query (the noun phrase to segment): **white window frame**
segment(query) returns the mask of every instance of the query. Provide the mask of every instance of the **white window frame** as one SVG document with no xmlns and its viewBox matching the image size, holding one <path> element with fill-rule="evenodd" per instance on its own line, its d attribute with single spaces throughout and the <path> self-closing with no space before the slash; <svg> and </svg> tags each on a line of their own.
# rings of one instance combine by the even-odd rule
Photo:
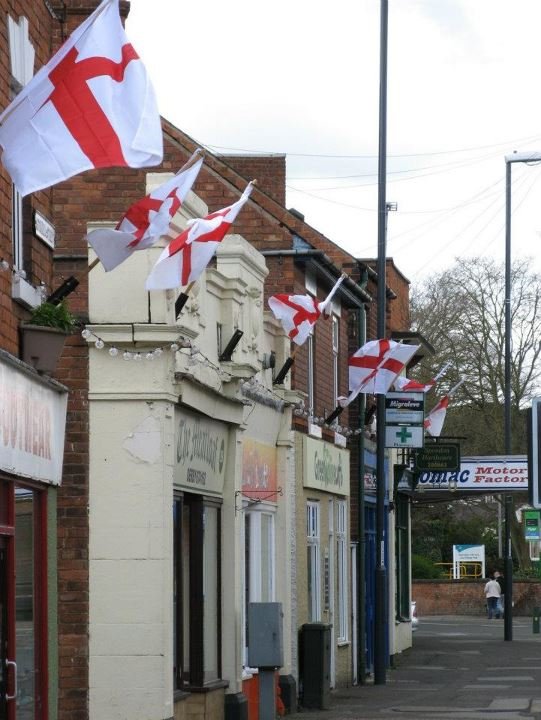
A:
<svg viewBox="0 0 541 720">
<path fill-rule="evenodd" d="M 307 501 L 307 560 L 309 564 L 310 575 L 312 579 L 312 593 L 307 586 L 307 590 L 309 593 L 308 600 L 309 622 L 317 622 L 321 621 L 321 527 L 320 504 L 316 501 Z"/>
<path fill-rule="evenodd" d="M 308 408 L 309 418 L 312 419 L 315 413 L 315 364 L 314 341 L 313 334 L 310 334 L 307 339 L 308 357 Z"/>
<path fill-rule="evenodd" d="M 243 633 L 244 667 L 247 668 L 248 662 L 248 653 L 246 633 L 246 627 L 248 611 L 247 602 L 261 602 L 265 597 L 268 602 L 276 601 L 276 512 L 274 508 L 269 506 L 248 509 L 246 504 L 243 514 L 243 536 L 244 540 L 243 547 L 245 552 L 246 544 L 246 521 L 249 520 L 250 524 L 249 573 L 248 578 L 246 572 L 246 564 L 242 563 L 244 568 L 243 577 Z M 267 592 L 264 594 L 261 559 L 262 555 L 262 520 L 263 516 L 268 517 L 270 521 L 269 528 L 268 546 L 270 550 L 269 565 L 269 572 Z"/>
<path fill-rule="evenodd" d="M 337 511 L 336 532 L 335 532 L 337 556 L 338 605 L 337 639 L 338 643 L 344 643 L 349 641 L 349 605 L 348 582 L 348 549 L 349 545 L 348 540 L 347 505 L 347 500 L 338 500 L 336 504 Z"/>
<path fill-rule="evenodd" d="M 334 406 L 338 407 L 339 385 L 339 348 L 340 344 L 339 340 L 340 330 L 340 322 L 338 317 L 333 314 L 332 317 L 332 341 L 333 363 L 333 382 Z"/>
</svg>

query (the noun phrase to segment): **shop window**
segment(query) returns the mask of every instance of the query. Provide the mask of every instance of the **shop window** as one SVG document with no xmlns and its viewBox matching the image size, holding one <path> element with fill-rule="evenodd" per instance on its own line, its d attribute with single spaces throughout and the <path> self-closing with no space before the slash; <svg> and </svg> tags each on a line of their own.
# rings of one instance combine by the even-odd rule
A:
<svg viewBox="0 0 541 720">
<path fill-rule="evenodd" d="M 47 637 L 47 570 L 46 493 L 0 479 L 0 499 L 4 506 L 0 514 L 5 524 L 0 524 L 0 549 L 1 553 L 0 584 L 0 636 L 4 639 L 0 651 L 0 661 L 3 661 L 4 684 L 9 674 L 13 686 L 17 688 L 16 698 L 11 701 L 10 708 L 17 720 L 33 720 L 44 717 L 47 703 L 47 664 L 46 659 Z M 0 697 L 0 715 L 3 719 L 2 706 Z M 5 672 L 9 663 L 10 671 Z"/>
<path fill-rule="evenodd" d="M 35 52 L 29 38 L 27 18 L 21 17 L 17 23 L 8 15 L 8 31 L 11 75 L 10 79 L 11 93 L 12 100 L 31 79 L 33 75 Z M 25 200 L 13 184 L 12 189 L 12 231 L 13 263 L 16 270 L 23 271 L 30 274 L 31 226 L 31 206 L 29 200 Z"/>
<path fill-rule="evenodd" d="M 338 642 L 344 642 L 348 641 L 348 544 L 347 521 L 347 502 L 340 499 L 337 503 L 336 544 L 337 553 L 338 591 Z"/>
<path fill-rule="evenodd" d="M 245 550 L 244 587 L 245 606 L 244 610 L 245 648 L 245 666 L 247 662 L 248 628 L 247 620 L 248 616 L 248 602 L 273 602 L 275 598 L 275 517 L 274 512 L 258 510 L 246 510 L 244 516 L 244 546 Z"/>
<path fill-rule="evenodd" d="M 321 572 L 320 559 L 321 555 L 320 538 L 320 507 L 318 502 L 314 501 L 308 501 L 307 506 L 307 584 L 309 621 L 318 623 L 321 619 Z"/>
<path fill-rule="evenodd" d="M 186 493 L 175 496 L 173 507 L 174 533 L 174 677 L 176 690 L 188 690 L 192 687 L 202 687 L 221 678 L 221 661 L 220 636 L 221 632 L 220 555 L 221 518 L 219 504 L 209 499 Z"/>
<path fill-rule="evenodd" d="M 396 528 L 395 532 L 396 572 L 396 613 L 398 619 L 406 619 L 410 617 L 410 564 L 409 541 L 409 501 L 407 496 L 397 492 L 396 499 L 395 510 Z"/>
</svg>

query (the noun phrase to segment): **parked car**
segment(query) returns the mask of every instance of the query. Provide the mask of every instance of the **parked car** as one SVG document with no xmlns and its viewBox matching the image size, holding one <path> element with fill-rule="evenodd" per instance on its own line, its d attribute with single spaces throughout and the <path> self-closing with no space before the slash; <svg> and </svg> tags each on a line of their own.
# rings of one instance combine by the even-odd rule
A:
<svg viewBox="0 0 541 720">
<path fill-rule="evenodd" d="M 411 601 L 411 617 L 412 631 L 415 631 L 418 627 L 419 621 L 417 616 L 416 607 L 416 601 Z"/>
</svg>

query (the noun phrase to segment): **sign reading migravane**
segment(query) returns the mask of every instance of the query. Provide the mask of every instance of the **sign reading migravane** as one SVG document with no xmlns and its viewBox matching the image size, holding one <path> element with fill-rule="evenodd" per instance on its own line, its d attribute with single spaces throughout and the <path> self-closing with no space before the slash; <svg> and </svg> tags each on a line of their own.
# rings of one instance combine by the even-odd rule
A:
<svg viewBox="0 0 541 720">
<path fill-rule="evenodd" d="M 338 448 L 328 443 L 303 436 L 303 449 L 304 471 L 303 485 L 309 487 L 331 493 L 350 496 L 349 469 L 349 451 Z"/>
<path fill-rule="evenodd" d="M 195 493 L 200 493 L 221 495 L 223 490 L 226 462 L 226 453 L 228 433 L 226 428 L 223 424 L 216 421 L 200 417 L 188 411 L 176 409 L 176 435 L 175 439 L 176 449 L 175 478 L 175 486 L 180 486 Z"/>
</svg>

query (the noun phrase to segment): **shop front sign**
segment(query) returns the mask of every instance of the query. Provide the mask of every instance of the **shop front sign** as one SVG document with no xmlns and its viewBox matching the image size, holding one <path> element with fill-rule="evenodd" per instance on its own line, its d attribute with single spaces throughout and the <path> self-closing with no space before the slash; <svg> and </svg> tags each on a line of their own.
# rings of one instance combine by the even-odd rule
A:
<svg viewBox="0 0 541 720">
<path fill-rule="evenodd" d="M 350 491 L 349 474 L 349 451 L 338 448 L 330 443 L 303 436 L 304 477 L 303 482 L 304 486 L 340 495 L 349 495 Z"/>
<path fill-rule="evenodd" d="M 224 424 L 179 408 L 176 412 L 176 450 L 175 485 L 195 493 L 202 494 L 222 495 L 225 475 L 228 431 Z"/>
<path fill-rule="evenodd" d="M 61 484 L 65 432 L 67 399 L 67 392 L 55 389 L 20 371 L 6 362 L 0 361 L 0 469 L 11 474 L 55 485 Z"/>
</svg>

